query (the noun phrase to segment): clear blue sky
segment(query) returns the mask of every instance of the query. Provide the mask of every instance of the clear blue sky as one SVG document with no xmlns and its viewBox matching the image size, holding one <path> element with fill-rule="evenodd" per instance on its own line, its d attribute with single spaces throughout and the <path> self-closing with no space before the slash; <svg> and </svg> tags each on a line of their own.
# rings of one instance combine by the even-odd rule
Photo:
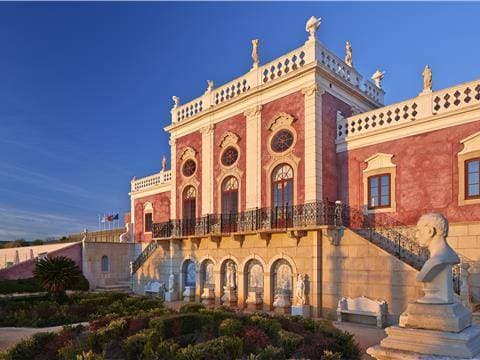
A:
<svg viewBox="0 0 480 360">
<path fill-rule="evenodd" d="M 343 58 L 345 40 L 350 40 L 354 51 L 354 63 L 363 75 L 370 76 L 377 67 L 388 72 L 384 81 L 386 104 L 415 96 L 421 89 L 421 72 L 426 63 L 430 64 L 434 77 L 434 88 L 440 88 L 479 78 L 480 49 L 478 42 L 480 4 L 416 3 L 375 3 L 12 3 L 0 3 L 0 239 L 33 238 L 66 234 L 97 226 L 97 214 L 114 211 L 122 214 L 129 209 L 128 193 L 131 176 L 141 177 L 159 171 L 162 154 L 169 153 L 168 139 L 162 128 L 170 122 L 171 95 L 178 95 L 185 101 L 200 95 L 206 89 L 206 78 L 222 84 L 249 70 L 252 38 L 261 38 L 260 52 L 261 62 L 266 62 L 302 44 L 306 40 L 305 22 L 312 15 L 321 16 L 323 20 L 318 36 L 323 43 Z"/>
</svg>

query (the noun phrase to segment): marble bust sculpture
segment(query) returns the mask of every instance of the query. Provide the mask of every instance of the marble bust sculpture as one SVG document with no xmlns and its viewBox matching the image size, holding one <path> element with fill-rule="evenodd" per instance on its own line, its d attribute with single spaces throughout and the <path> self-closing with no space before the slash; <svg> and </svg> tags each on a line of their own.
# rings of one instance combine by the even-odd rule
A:
<svg viewBox="0 0 480 360">
<path fill-rule="evenodd" d="M 421 303 L 444 304 L 453 303 L 453 294 L 452 265 L 460 263 L 459 257 L 447 243 L 446 238 L 448 235 L 448 221 L 443 215 L 436 213 L 430 213 L 422 216 L 417 223 L 417 239 L 422 247 L 428 247 L 430 252 L 430 256 L 423 266 L 417 277 L 417 281 L 422 282 L 424 288 L 425 296 L 416 301 Z"/>
</svg>

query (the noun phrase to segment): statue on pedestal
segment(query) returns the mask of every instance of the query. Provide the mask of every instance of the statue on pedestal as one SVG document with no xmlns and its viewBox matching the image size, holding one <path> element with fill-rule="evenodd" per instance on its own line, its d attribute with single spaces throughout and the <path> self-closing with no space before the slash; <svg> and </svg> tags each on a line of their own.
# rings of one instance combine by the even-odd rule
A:
<svg viewBox="0 0 480 360">
<path fill-rule="evenodd" d="M 162 161 L 162 166 L 161 170 L 162 172 L 166 170 L 167 162 L 166 156 L 164 155 L 163 154 Z"/>
<path fill-rule="evenodd" d="M 305 292 L 305 275 L 299 274 L 298 274 L 297 278 L 296 289 L 295 293 L 296 293 L 297 300 L 296 305 L 300 306 L 305 305 L 306 301 Z"/>
<path fill-rule="evenodd" d="M 385 74 L 384 70 L 383 72 L 377 69 L 373 75 L 371 77 L 377 87 L 377 88 L 381 89 L 382 88 L 381 83 L 382 79 L 383 80 Z"/>
<path fill-rule="evenodd" d="M 179 107 L 180 103 L 180 98 L 176 96 L 172 96 L 172 99 L 174 103 L 173 109 L 175 109 Z"/>
<path fill-rule="evenodd" d="M 119 236 L 119 242 L 122 243 L 126 243 L 131 242 L 130 225 L 130 223 L 126 222 L 125 225 L 126 231 Z"/>
<path fill-rule="evenodd" d="M 252 68 L 257 68 L 259 64 L 259 55 L 258 53 L 259 39 L 253 39 L 252 42 L 252 52 L 251 56 L 253 61 L 253 65 Z"/>
<path fill-rule="evenodd" d="M 423 79 L 423 93 L 430 93 L 432 90 L 432 72 L 429 66 L 427 65 L 426 65 L 422 73 Z"/>
<path fill-rule="evenodd" d="M 352 48 L 350 43 L 348 42 L 350 41 L 346 41 L 345 48 L 346 51 L 345 62 L 348 66 L 353 67 L 352 54 Z"/>
<path fill-rule="evenodd" d="M 174 292 L 176 287 L 175 282 L 175 276 L 172 272 L 169 276 L 168 289 L 169 292 Z"/>
<path fill-rule="evenodd" d="M 316 33 L 321 23 L 321 18 L 317 18 L 313 16 L 312 15 L 308 21 L 307 20 L 306 27 L 306 31 L 310 34 L 309 39 L 315 39 L 316 37 Z"/>
<path fill-rule="evenodd" d="M 235 276 L 236 272 L 235 265 L 231 261 L 227 263 L 226 268 L 226 287 L 233 289 L 237 288 L 236 287 L 236 281 Z"/>
</svg>

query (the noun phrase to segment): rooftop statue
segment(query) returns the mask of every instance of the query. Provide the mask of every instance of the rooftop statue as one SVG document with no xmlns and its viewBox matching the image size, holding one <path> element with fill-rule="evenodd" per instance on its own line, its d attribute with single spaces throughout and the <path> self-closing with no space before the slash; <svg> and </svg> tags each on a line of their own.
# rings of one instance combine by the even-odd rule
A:
<svg viewBox="0 0 480 360">
<path fill-rule="evenodd" d="M 428 93 L 432 91 L 432 72 L 429 66 L 427 65 L 426 65 L 423 72 L 422 71 L 423 81 L 423 91 L 424 93 Z"/>
<path fill-rule="evenodd" d="M 348 66 L 353 67 L 352 56 L 352 48 L 350 43 L 348 42 L 350 41 L 346 41 L 345 48 L 346 51 L 345 62 Z"/>
<path fill-rule="evenodd" d="M 177 108 L 180 104 L 180 98 L 176 96 L 172 96 L 172 99 L 174 103 L 173 109 Z"/>
<path fill-rule="evenodd" d="M 309 39 L 315 39 L 316 37 L 316 32 L 320 26 L 321 22 L 321 18 L 315 18 L 314 16 L 310 16 L 312 17 L 307 21 L 306 26 L 306 30 L 310 35 Z"/>
<path fill-rule="evenodd" d="M 258 53 L 259 39 L 253 39 L 252 42 L 252 52 L 251 56 L 253 61 L 253 68 L 257 68 L 259 64 L 259 57 Z"/>
<path fill-rule="evenodd" d="M 448 235 L 448 221 L 442 214 L 434 213 L 430 213 L 422 216 L 417 223 L 417 238 L 421 246 L 429 248 L 430 256 L 423 266 L 417 276 L 417 281 L 422 282 L 424 288 L 425 296 L 417 301 L 421 303 L 438 304 L 447 304 L 453 302 L 453 291 L 452 268 L 453 265 L 460 263 L 460 259 L 453 249 L 447 243 L 446 238 Z"/>
<path fill-rule="evenodd" d="M 207 80 L 207 92 L 209 92 L 213 90 L 214 86 L 214 81 L 212 80 Z"/>
<path fill-rule="evenodd" d="M 374 74 L 373 74 L 371 78 L 375 83 L 376 86 L 380 89 L 382 88 L 381 83 L 382 79 L 383 80 L 385 73 L 377 69 Z"/>
<path fill-rule="evenodd" d="M 167 160 L 165 155 L 163 155 L 162 162 L 162 166 L 161 171 L 165 171 L 166 170 Z"/>
</svg>

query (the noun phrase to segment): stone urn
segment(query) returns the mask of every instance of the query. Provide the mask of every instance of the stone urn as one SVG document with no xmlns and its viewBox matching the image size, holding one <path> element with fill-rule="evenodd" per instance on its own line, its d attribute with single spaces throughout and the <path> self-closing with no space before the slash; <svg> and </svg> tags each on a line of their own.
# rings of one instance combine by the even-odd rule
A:
<svg viewBox="0 0 480 360">
<path fill-rule="evenodd" d="M 186 286 L 184 291 L 183 293 L 184 301 L 187 302 L 194 302 L 195 300 L 195 287 L 193 286 Z"/>
<path fill-rule="evenodd" d="M 207 305 L 214 305 L 215 303 L 215 294 L 214 289 L 207 287 L 205 287 L 201 296 L 201 300 L 202 304 Z"/>
<path fill-rule="evenodd" d="M 257 310 L 261 310 L 263 306 L 263 300 L 260 292 L 252 291 L 250 291 L 246 300 L 247 308 L 249 310 L 253 311 Z"/>
</svg>

